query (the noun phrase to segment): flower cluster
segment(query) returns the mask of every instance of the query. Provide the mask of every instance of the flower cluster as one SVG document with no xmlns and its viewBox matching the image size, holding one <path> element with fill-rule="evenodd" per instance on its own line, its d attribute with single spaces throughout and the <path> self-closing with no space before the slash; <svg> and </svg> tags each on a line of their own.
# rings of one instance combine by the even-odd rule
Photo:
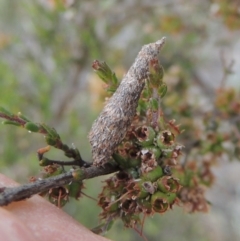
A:
<svg viewBox="0 0 240 241">
<path fill-rule="evenodd" d="M 150 76 L 143 91 L 140 99 L 137 113 L 125 137 L 112 156 L 114 160 L 122 170 L 105 181 L 105 185 L 99 196 L 99 204 L 102 209 L 100 216 L 106 222 L 120 217 L 126 227 L 136 228 L 137 225 L 142 225 L 145 216 L 157 213 L 163 213 L 169 210 L 176 204 L 183 204 L 190 211 L 207 211 L 207 203 L 204 196 L 204 191 L 199 183 L 204 182 L 212 181 L 207 164 L 205 169 L 200 170 L 200 167 L 192 168 L 180 165 L 180 159 L 182 152 L 183 146 L 177 143 L 176 138 L 181 132 L 178 125 L 176 125 L 174 120 L 166 121 L 160 107 L 160 100 L 166 93 L 167 89 L 166 84 L 162 81 L 163 75 L 163 71 L 158 62 L 155 61 L 150 63 Z"/>
<path fill-rule="evenodd" d="M 146 215 L 151 215 L 155 213 L 163 213 L 172 208 L 172 207 L 177 200 L 177 193 L 180 189 L 181 186 L 176 178 L 164 175 L 163 170 L 159 165 L 144 175 L 140 175 L 137 179 L 133 177 L 139 175 L 132 169 L 127 170 L 129 171 L 120 172 L 106 180 L 106 184 L 99 196 L 99 204 L 102 208 L 101 218 L 106 220 L 118 218 L 121 218 L 125 226 L 133 228 L 141 224 L 141 214 Z"/>
<path fill-rule="evenodd" d="M 82 189 L 84 188 L 84 185 L 82 181 L 78 181 L 76 180 L 66 185 L 53 188 L 52 188 L 47 191 L 40 194 L 42 196 L 43 196 L 47 197 L 49 201 L 60 208 L 64 206 L 68 201 L 69 203 L 69 198 L 73 198 L 78 199 L 80 198 L 82 193 Z M 56 164 L 50 164 L 52 165 L 47 165 L 43 167 L 41 175 L 41 179 L 43 179 L 54 176 L 64 173 L 64 169 L 60 165 Z M 38 180 L 39 179 L 35 177 L 31 177 L 29 181 L 34 182 Z"/>
</svg>

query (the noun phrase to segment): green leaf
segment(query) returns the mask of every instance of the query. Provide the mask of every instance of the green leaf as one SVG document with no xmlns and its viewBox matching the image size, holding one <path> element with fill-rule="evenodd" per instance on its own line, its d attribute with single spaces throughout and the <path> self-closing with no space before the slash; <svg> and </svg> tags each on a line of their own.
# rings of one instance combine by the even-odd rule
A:
<svg viewBox="0 0 240 241">
<path fill-rule="evenodd" d="M 163 172 L 162 168 L 159 166 L 156 167 L 151 171 L 143 174 L 142 178 L 145 182 L 145 180 L 147 181 L 151 181 L 153 182 L 157 180 L 164 175 Z"/>
<path fill-rule="evenodd" d="M 151 107 L 154 112 L 158 111 L 159 105 L 158 100 L 156 99 L 151 99 Z"/>
<path fill-rule="evenodd" d="M 160 87 L 158 89 L 158 93 L 161 98 L 163 98 L 167 92 L 167 85 L 164 83 L 162 83 Z"/>
<path fill-rule="evenodd" d="M 54 128 L 52 128 L 43 123 L 39 125 L 41 126 L 41 127 L 46 130 L 49 135 L 53 138 L 58 139 L 60 139 L 60 137 Z"/>
<path fill-rule="evenodd" d="M 21 124 L 17 122 L 8 120 L 4 121 L 2 121 L 2 124 L 6 124 L 10 125 L 21 126 Z"/>
<path fill-rule="evenodd" d="M 10 117 L 11 117 L 14 115 L 11 113 L 3 107 L 1 105 L 0 107 L 0 113 L 2 113 Z"/>
<path fill-rule="evenodd" d="M 40 128 L 39 129 L 39 125 L 32 122 L 27 122 L 24 126 L 24 128 L 32 132 L 38 132 Z"/>
<path fill-rule="evenodd" d="M 24 120 L 28 122 L 31 122 L 29 119 L 20 112 L 18 112 L 18 117 L 19 117 Z"/>
<path fill-rule="evenodd" d="M 47 144 L 51 146 L 55 146 L 57 143 L 56 139 L 50 135 L 47 135 L 45 138 Z"/>
</svg>

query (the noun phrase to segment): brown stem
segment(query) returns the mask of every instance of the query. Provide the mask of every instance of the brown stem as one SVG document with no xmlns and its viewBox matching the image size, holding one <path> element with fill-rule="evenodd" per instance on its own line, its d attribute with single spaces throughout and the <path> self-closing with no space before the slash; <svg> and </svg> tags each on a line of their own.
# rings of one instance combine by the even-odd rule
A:
<svg viewBox="0 0 240 241">
<path fill-rule="evenodd" d="M 0 112 L 0 118 L 2 118 L 8 120 L 13 121 L 17 123 L 22 126 L 24 126 L 26 123 L 26 121 L 22 119 L 15 115 L 10 116 Z"/>
<path fill-rule="evenodd" d="M 4 187 L 0 188 L 0 206 L 5 206 L 15 201 L 20 201 L 30 197 L 36 194 L 48 191 L 49 189 L 59 187 L 67 184 L 75 180 L 72 173 L 78 169 L 71 171 L 70 171 L 63 174 L 41 180 L 39 180 L 35 182 L 26 184 L 16 187 Z M 83 167 L 82 171 L 83 171 L 81 176 L 77 180 L 81 181 L 85 179 L 89 179 L 95 177 L 108 174 L 113 173 L 119 170 L 118 167 L 110 164 L 108 164 L 103 167 L 97 167 L 93 166 L 85 169 Z"/>
</svg>

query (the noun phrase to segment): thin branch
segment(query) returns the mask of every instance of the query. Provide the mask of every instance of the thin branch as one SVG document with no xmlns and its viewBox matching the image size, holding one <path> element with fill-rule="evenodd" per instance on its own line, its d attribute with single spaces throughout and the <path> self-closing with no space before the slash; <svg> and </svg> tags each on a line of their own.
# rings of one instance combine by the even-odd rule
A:
<svg viewBox="0 0 240 241">
<path fill-rule="evenodd" d="M 36 194 L 48 191 L 49 189 L 54 188 L 65 185 L 73 181 L 81 181 L 85 179 L 89 179 L 95 177 L 108 174 L 113 173 L 119 170 L 118 167 L 107 163 L 104 167 L 99 167 L 93 166 L 88 168 L 76 169 L 57 176 L 51 177 L 45 179 L 39 180 L 35 182 L 26 184 L 16 187 L 4 187 L 0 188 L 0 206 L 5 206 L 15 201 L 20 201 L 30 197 Z M 74 175 L 78 170 L 82 171 L 80 176 L 76 178 Z"/>
<path fill-rule="evenodd" d="M 20 126 L 24 126 L 25 125 L 27 121 L 20 118 L 16 115 L 14 115 L 10 116 L 4 113 L 1 113 L 0 111 L 0 118 L 1 118 L 11 121 L 18 123 Z"/>
<path fill-rule="evenodd" d="M 50 165 L 56 164 L 59 165 L 63 167 L 64 166 L 76 166 L 82 168 L 82 167 L 87 168 L 93 165 L 91 164 L 93 163 L 89 163 L 85 161 L 80 158 L 81 159 L 77 159 L 69 161 L 52 160 L 44 157 L 45 158 L 42 157 L 40 153 L 39 157 L 40 155 L 39 161 L 45 160 L 43 161 L 47 163 L 43 166 Z"/>
<path fill-rule="evenodd" d="M 234 65 L 234 63 L 235 63 L 233 59 L 232 59 L 228 64 L 226 60 L 226 56 L 225 56 L 223 51 L 220 52 L 220 57 L 223 73 L 222 80 L 221 78 L 220 84 L 220 88 L 224 88 L 226 84 L 227 78 L 230 73 L 232 73 L 232 69 Z"/>
</svg>

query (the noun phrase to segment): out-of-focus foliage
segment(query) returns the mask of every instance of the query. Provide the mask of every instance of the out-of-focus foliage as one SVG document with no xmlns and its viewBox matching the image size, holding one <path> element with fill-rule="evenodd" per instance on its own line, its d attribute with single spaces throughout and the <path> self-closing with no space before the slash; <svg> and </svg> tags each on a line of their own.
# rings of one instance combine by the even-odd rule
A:
<svg viewBox="0 0 240 241">
<path fill-rule="evenodd" d="M 179 135 L 179 142 L 185 146 L 185 154 L 182 161 L 186 160 L 186 166 L 193 172 L 198 171 L 198 167 L 204 167 L 199 172 L 200 177 L 208 174 L 204 184 L 213 183 L 208 168 L 224 159 L 239 160 L 240 147 L 239 136 L 239 72 L 234 73 L 232 67 L 225 58 L 231 57 L 231 51 L 221 57 L 218 49 L 212 47 L 224 48 L 235 45 L 239 38 L 239 1 L 218 0 L 214 1 L 158 1 L 154 0 L 132 1 L 125 0 L 120 2 L 112 0 L 97 1 L 43 0 L 34 1 L 20 0 L 2 0 L 0 4 L 0 91 L 1 105 L 15 113 L 22 112 L 37 122 L 43 121 L 57 129 L 65 143 L 74 143 L 85 160 L 91 160 L 87 134 L 94 119 L 100 110 L 105 96 L 101 82 L 90 69 L 93 59 L 101 59 L 107 61 L 116 71 L 118 78 L 126 71 L 143 44 L 156 41 L 166 34 L 167 44 L 161 54 L 161 62 L 165 70 L 164 82 L 168 84 L 168 92 L 162 103 L 163 111 L 167 119 L 175 119 L 185 131 Z M 35 151 L 45 144 L 41 136 L 29 134 L 17 127 L 1 127 L 0 166 L 4 173 L 21 182 L 27 182 L 26 177 L 40 173 Z M 176 211 L 147 222 L 143 233 L 152 240 L 220 240 L 218 234 L 222 240 L 238 240 L 239 236 L 233 226 L 222 225 L 218 223 L 210 226 L 219 227 L 218 232 L 206 231 L 207 225 L 205 221 L 201 223 L 196 217 L 186 217 Z M 96 203 L 89 204 L 89 199 L 79 199 L 81 200 L 67 205 L 66 210 L 77 219 L 89 227 L 96 225 L 98 221 L 88 217 L 97 217 L 98 209 Z M 130 231 L 118 232 L 123 227 L 119 224 L 113 227 L 109 234 L 114 240 L 139 240 L 139 236 Z M 90 195 L 96 196 L 100 191 L 99 181 L 87 181 L 85 191 Z M 236 88 L 228 87 L 226 79 L 232 78 L 238 84 Z M 50 154 L 56 158 L 62 158 L 58 152 L 51 151 Z M 238 228 L 239 218 L 234 221 Z M 209 219 L 206 215 L 202 220 Z M 229 233 L 225 238 L 223 233 Z M 116 238 L 116 233 L 121 234 Z M 228 211 L 228 217 L 232 217 Z"/>
<path fill-rule="evenodd" d="M 239 1 L 237 0 L 229 0 L 231 1 L 225 0 L 214 0 L 213 8 L 216 14 L 217 15 L 221 16 L 224 22 L 228 28 L 232 30 L 236 30 L 240 28 L 240 10 Z"/>
</svg>

